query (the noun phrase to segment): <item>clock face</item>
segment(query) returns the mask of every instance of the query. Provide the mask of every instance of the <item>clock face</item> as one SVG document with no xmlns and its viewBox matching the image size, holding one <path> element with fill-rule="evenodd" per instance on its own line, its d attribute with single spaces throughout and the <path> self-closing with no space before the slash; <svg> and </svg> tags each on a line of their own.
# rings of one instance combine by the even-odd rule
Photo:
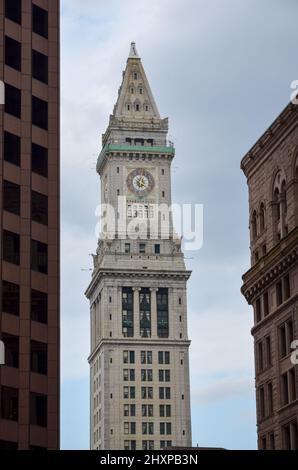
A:
<svg viewBox="0 0 298 470">
<path fill-rule="evenodd" d="M 147 170 L 139 168 L 133 171 L 128 175 L 127 181 L 127 185 L 130 191 L 137 195 L 142 197 L 146 196 L 151 192 L 154 187 L 154 179 L 152 175 Z"/>
</svg>

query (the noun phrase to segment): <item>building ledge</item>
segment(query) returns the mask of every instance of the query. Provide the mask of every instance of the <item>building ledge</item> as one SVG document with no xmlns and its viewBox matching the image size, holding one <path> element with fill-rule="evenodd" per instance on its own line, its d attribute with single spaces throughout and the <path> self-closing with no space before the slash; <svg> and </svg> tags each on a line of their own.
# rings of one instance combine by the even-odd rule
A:
<svg viewBox="0 0 298 470">
<path fill-rule="evenodd" d="M 155 146 L 131 145 L 127 144 L 107 143 L 103 148 L 98 158 L 97 163 L 97 172 L 99 172 L 102 164 L 105 158 L 108 153 L 113 153 L 118 152 L 130 154 L 135 153 L 160 154 L 164 154 L 172 156 L 176 155 L 175 154 L 175 149 L 173 145 Z"/>
</svg>

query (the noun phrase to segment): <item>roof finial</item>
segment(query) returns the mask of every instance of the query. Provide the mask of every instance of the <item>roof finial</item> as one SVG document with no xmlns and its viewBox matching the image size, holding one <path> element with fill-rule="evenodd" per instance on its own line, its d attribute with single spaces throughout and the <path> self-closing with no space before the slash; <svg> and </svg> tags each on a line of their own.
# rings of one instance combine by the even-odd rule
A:
<svg viewBox="0 0 298 470">
<path fill-rule="evenodd" d="M 129 54 L 129 58 L 139 58 L 139 56 L 136 48 L 136 44 L 135 42 L 131 42 L 130 52 Z"/>
</svg>

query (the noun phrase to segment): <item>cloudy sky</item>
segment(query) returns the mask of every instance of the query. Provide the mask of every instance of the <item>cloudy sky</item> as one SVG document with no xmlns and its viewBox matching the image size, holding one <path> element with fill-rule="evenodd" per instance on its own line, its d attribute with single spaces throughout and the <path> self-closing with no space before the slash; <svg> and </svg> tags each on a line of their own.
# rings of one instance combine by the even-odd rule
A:
<svg viewBox="0 0 298 470">
<path fill-rule="evenodd" d="M 218 446 L 233 449 L 254 449 L 256 445 L 253 357 L 250 329 L 252 325 L 252 311 L 240 294 L 241 276 L 249 267 L 248 213 L 246 180 L 240 169 L 240 160 L 288 103 L 291 94 L 290 83 L 298 79 L 297 60 L 298 31 L 297 27 L 298 5 L 297 0 L 155 0 L 62 0 L 62 307 L 62 448 L 67 449 L 87 449 L 89 445 L 89 373 L 87 359 L 89 352 L 89 308 L 83 293 L 90 280 L 91 256 L 96 247 L 95 226 L 95 210 L 99 202 L 99 178 L 95 170 L 96 159 L 101 147 L 101 135 L 105 130 L 117 96 L 131 41 L 136 42 L 161 115 L 170 119 L 170 139 L 174 141 L 177 153 L 173 164 L 172 183 L 175 203 L 204 203 L 204 246 L 199 252 L 186 252 L 187 265 L 193 272 L 188 291 L 189 314 L 189 329 L 191 340 L 191 380 L 193 445 Z"/>
</svg>

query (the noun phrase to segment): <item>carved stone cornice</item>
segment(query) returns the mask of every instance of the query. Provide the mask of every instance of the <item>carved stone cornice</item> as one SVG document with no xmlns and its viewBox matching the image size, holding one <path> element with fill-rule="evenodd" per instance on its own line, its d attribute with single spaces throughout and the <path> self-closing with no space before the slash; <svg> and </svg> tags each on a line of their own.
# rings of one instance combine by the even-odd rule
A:
<svg viewBox="0 0 298 470">
<path fill-rule="evenodd" d="M 108 269 L 99 269 L 94 275 L 85 293 L 86 297 L 90 298 L 94 290 L 102 279 L 112 279 L 119 278 L 127 281 L 129 279 L 133 280 L 135 279 L 158 280 L 162 280 L 166 279 L 171 280 L 176 280 L 187 281 L 191 275 L 191 271 L 186 270 L 178 271 L 146 271 L 130 270 Z"/>
<path fill-rule="evenodd" d="M 298 262 L 298 227 L 293 230 L 283 239 L 265 256 L 243 276 L 244 283 L 241 290 L 247 301 L 250 304 L 266 289 L 275 282 L 294 265 Z"/>
</svg>

